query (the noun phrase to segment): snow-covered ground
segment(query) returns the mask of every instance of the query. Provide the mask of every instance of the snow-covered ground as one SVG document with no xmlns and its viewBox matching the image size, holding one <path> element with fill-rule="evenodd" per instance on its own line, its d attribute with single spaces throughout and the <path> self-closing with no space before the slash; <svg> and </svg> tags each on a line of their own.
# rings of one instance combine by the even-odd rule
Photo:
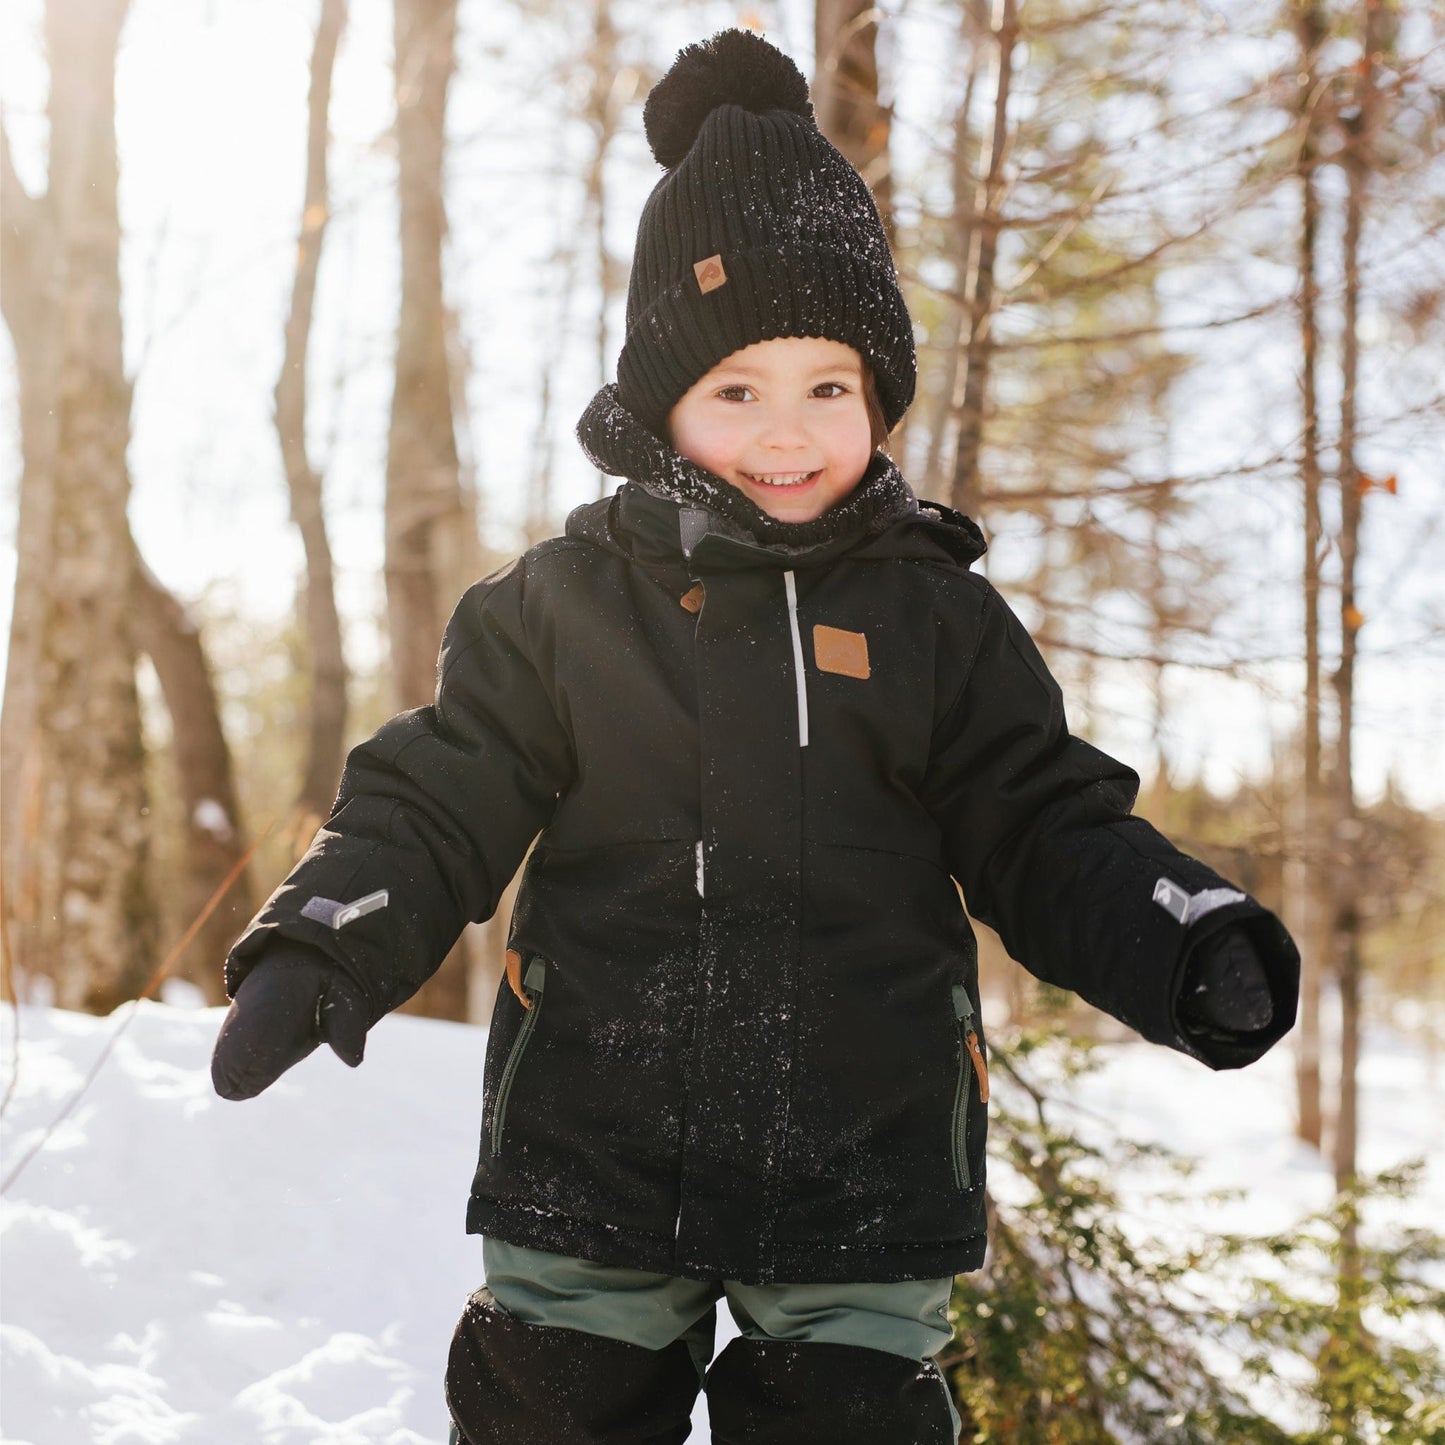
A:
<svg viewBox="0 0 1445 1445">
<path fill-rule="evenodd" d="M 0 1179 L 13 1179 L 0 1202 L 0 1436 L 10 1445 L 440 1445 L 447 1435 L 440 1375 L 454 1321 L 481 1275 L 480 1241 L 463 1233 L 463 1208 L 474 1161 L 485 1034 L 476 1028 L 394 1016 L 372 1032 L 366 1064 L 354 1074 L 321 1051 L 254 1102 L 228 1105 L 211 1094 L 207 1063 L 220 1012 L 145 1003 L 104 1020 L 38 1007 L 21 1008 L 17 1085 L 0 1121 Z M 1082 1108 L 1138 1140 L 1158 1140 L 1203 1159 L 1195 1190 L 1234 1185 L 1247 1191 L 1233 1219 L 1208 1206 L 1220 1226 L 1281 1227 L 1329 1198 L 1328 1169 L 1290 1139 L 1290 1058 L 1283 1049 L 1245 1073 L 1215 1076 L 1187 1060 L 1142 1045 L 1109 1046 L 1105 1066 L 1074 1089 Z M 1445 1082 L 1415 1050 L 1372 1037 L 1362 1072 L 1366 1169 L 1429 1153 L 1432 1165 L 1414 1209 L 1436 1222 L 1445 1217 L 1445 1154 L 1439 1144 Z M 12 1077 L 13 1014 L 0 1013 L 0 1090 Z M 106 1049 L 110 1052 L 63 1122 L 51 1129 Z M 701 1403 L 693 1439 L 707 1439 Z M 1130 1208 L 1146 1219 L 1150 1202 L 1134 1198 Z"/>
</svg>

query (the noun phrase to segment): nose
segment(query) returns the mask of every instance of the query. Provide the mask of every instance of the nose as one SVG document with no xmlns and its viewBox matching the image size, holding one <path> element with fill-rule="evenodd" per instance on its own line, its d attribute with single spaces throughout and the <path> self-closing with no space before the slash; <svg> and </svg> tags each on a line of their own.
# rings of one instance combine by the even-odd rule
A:
<svg viewBox="0 0 1445 1445">
<path fill-rule="evenodd" d="M 793 450 L 805 445 L 808 439 L 803 410 L 799 405 L 781 402 L 774 402 L 768 406 L 759 435 L 761 445 L 774 450 Z"/>
</svg>

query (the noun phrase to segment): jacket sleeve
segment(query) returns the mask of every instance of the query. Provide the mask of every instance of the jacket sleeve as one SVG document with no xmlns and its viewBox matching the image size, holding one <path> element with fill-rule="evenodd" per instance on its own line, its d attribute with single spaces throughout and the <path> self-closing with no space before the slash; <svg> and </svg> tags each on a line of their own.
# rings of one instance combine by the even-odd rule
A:
<svg viewBox="0 0 1445 1445">
<path fill-rule="evenodd" d="M 226 988 L 231 996 L 271 941 L 284 938 L 316 946 L 367 996 L 372 1022 L 404 1001 L 436 970 L 468 920 L 485 921 L 574 774 L 570 740 L 536 665 L 524 618 L 525 557 L 467 591 L 447 626 L 438 665 L 436 702 L 396 716 L 348 754 L 334 811 L 305 854 L 232 948 L 226 963 Z"/>
<path fill-rule="evenodd" d="M 1070 989 L 1151 1039 L 1191 1055 L 1215 1068 L 1238 1067 L 1255 1060 L 1292 1027 L 1296 1013 L 1299 961 L 1293 941 L 1275 916 L 1202 863 L 1180 852 L 1146 821 L 1129 815 L 1139 786 L 1135 772 L 1068 732 L 1060 691 L 1023 626 L 991 586 L 972 575 L 978 642 L 964 679 L 937 725 L 923 800 L 943 831 L 947 861 L 972 914 L 997 930 L 1011 955 L 1046 982 Z M 1230 925 L 1247 931 L 1269 976 L 1274 1015 L 1269 1027 L 1246 1035 L 1208 1036 L 1182 1028 L 1176 1010 L 1186 964 L 1203 939 Z"/>
</svg>

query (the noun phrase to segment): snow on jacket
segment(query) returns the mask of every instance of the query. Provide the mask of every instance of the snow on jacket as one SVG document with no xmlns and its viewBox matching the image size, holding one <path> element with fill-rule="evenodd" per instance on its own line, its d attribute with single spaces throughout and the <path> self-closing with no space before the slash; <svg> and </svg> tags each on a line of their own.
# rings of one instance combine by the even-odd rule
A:
<svg viewBox="0 0 1445 1445">
<path fill-rule="evenodd" d="M 635 479 L 464 595 L 445 633 L 436 704 L 397 716 L 349 755 L 334 815 L 234 948 L 226 968 L 231 993 L 276 935 L 318 946 L 364 991 L 374 1019 L 403 1002 L 438 966 L 467 920 L 486 920 L 535 837 L 510 930 L 516 989 L 501 985 L 487 1052 L 481 1148 L 467 1227 L 518 1244 L 675 1275 L 756 1282 L 921 1279 L 977 1268 L 984 1258 L 985 1078 L 975 945 L 958 893 L 1035 975 L 1077 992 L 1145 1036 L 1222 1068 L 1250 1063 L 1293 1024 L 1298 956 L 1275 917 L 1130 813 L 1137 776 L 1067 730 L 1059 691 L 1027 634 L 995 590 L 968 567 L 984 548 L 974 524 L 945 508 L 917 503 L 891 463 L 879 456 L 852 497 L 813 524 L 777 523 L 634 423 L 605 388 L 583 419 L 582 440 L 600 466 Z M 1247 927 L 1269 970 L 1276 1015 L 1269 1029 L 1228 1042 L 1185 1034 L 1174 1012 L 1185 959 L 1203 936 L 1232 923 Z"/>
</svg>

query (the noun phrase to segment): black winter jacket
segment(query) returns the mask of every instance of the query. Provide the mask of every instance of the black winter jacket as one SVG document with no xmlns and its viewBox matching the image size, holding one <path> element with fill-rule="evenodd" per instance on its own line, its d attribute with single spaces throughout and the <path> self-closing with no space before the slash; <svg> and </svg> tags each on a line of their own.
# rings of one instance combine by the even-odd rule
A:
<svg viewBox="0 0 1445 1445">
<path fill-rule="evenodd" d="M 429 977 L 468 920 L 487 919 L 534 838 L 511 930 L 523 1000 L 503 983 L 488 1044 L 481 1147 L 467 1227 L 515 1243 L 675 1275 L 754 1282 L 924 1279 L 978 1267 L 984 1256 L 985 1079 L 974 940 L 958 892 L 1037 976 L 1073 990 L 1150 1038 L 1222 1068 L 1254 1060 L 1293 1024 L 1298 955 L 1275 917 L 1131 815 L 1136 775 L 1067 731 L 1059 691 L 1027 634 L 991 585 L 968 569 L 984 548 L 972 522 L 917 501 L 882 456 L 849 499 L 813 524 L 779 524 L 644 431 L 603 392 L 583 420 L 583 441 L 599 464 L 635 480 L 570 516 L 565 536 L 543 543 L 467 592 L 446 630 L 435 704 L 394 718 L 349 756 L 334 816 L 234 948 L 226 968 L 231 993 L 275 936 L 318 946 L 362 989 L 377 1019 Z M 1276 1015 L 1269 1029 L 1226 1042 L 1188 1036 L 1175 1013 L 1185 958 L 1206 934 L 1232 923 L 1248 928 L 1269 972 Z M 366 899 L 372 908 L 349 920 L 334 906 Z"/>
</svg>

